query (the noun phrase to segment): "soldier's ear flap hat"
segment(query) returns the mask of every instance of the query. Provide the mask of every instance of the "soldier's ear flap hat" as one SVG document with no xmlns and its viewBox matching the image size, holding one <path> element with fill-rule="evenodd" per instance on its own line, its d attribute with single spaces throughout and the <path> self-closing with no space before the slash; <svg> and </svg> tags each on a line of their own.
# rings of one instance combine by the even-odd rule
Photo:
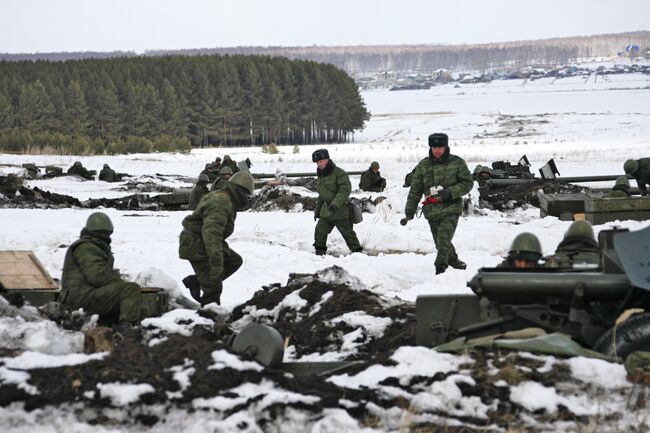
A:
<svg viewBox="0 0 650 433">
<path fill-rule="evenodd" d="M 328 149 L 318 149 L 312 153 L 312 161 L 315 162 L 325 159 L 329 159 L 329 154 L 327 150 Z"/>
<path fill-rule="evenodd" d="M 448 138 L 447 134 L 443 133 L 434 133 L 429 135 L 428 140 L 429 147 L 447 147 L 448 145 Z"/>
</svg>

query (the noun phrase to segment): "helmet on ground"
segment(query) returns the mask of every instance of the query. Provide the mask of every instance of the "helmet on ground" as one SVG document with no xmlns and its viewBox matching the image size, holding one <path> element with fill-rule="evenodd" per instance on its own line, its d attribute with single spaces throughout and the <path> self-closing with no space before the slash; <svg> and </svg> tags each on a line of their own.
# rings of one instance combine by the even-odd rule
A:
<svg viewBox="0 0 650 433">
<path fill-rule="evenodd" d="M 219 174 L 223 175 L 226 174 L 232 175 L 233 174 L 233 170 L 230 167 L 226 166 L 221 168 Z"/>
<path fill-rule="evenodd" d="M 624 170 L 626 174 L 633 174 L 638 170 L 639 166 L 638 162 L 637 161 L 632 159 L 629 159 L 624 162 Z"/>
<path fill-rule="evenodd" d="M 370 166 L 373 169 L 379 169 L 380 167 L 378 162 L 377 161 L 373 161 Z"/>
<path fill-rule="evenodd" d="M 320 160 L 328 159 L 330 158 L 327 149 L 318 149 L 312 153 L 312 162 L 316 162 Z"/>
<path fill-rule="evenodd" d="M 104 231 L 112 233 L 114 229 L 113 225 L 109 217 L 105 213 L 101 212 L 95 212 L 90 215 L 87 220 L 85 228 L 90 231 Z"/>
<path fill-rule="evenodd" d="M 537 236 L 529 232 L 525 232 L 517 235 L 512 242 L 509 253 L 509 257 L 513 259 L 528 260 L 532 260 L 537 261 L 542 255 L 542 251 L 541 244 Z"/>
<path fill-rule="evenodd" d="M 202 174 L 200 174 L 198 178 L 198 182 L 196 183 L 208 183 L 210 180 L 208 175 L 204 173 Z"/>
<path fill-rule="evenodd" d="M 591 240 L 591 241 L 595 242 L 595 238 L 593 228 L 591 224 L 587 221 L 582 220 L 573 222 L 569 227 L 564 236 L 565 239 L 570 237 L 572 238 L 579 237 Z"/>
<path fill-rule="evenodd" d="M 626 189 L 626 190 L 630 188 L 630 183 L 626 176 L 621 176 L 616 179 L 615 186 Z"/>
<path fill-rule="evenodd" d="M 254 190 L 254 180 L 251 174 L 247 172 L 239 171 L 232 176 L 228 181 L 243 188 L 248 191 L 249 194 L 253 194 Z"/>
</svg>

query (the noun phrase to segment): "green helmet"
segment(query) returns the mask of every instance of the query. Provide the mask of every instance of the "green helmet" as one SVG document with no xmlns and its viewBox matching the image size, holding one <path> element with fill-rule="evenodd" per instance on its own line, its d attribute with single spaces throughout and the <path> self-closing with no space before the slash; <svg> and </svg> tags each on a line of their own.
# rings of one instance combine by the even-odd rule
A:
<svg viewBox="0 0 650 433">
<path fill-rule="evenodd" d="M 239 171 L 232 176 L 229 180 L 229 182 L 233 183 L 247 190 L 249 194 L 253 194 L 254 188 L 254 180 L 251 174 L 247 172 Z"/>
<path fill-rule="evenodd" d="M 587 221 L 582 220 L 580 221 L 576 221 L 571 224 L 565 234 L 563 239 L 578 237 L 588 239 L 595 242 L 595 238 L 593 229 L 591 224 Z"/>
<path fill-rule="evenodd" d="M 630 187 L 630 183 L 626 176 L 621 176 L 616 179 L 615 186 L 620 187 L 625 189 L 629 189 Z"/>
<path fill-rule="evenodd" d="M 532 233 L 525 232 L 517 235 L 512 242 L 509 253 L 509 257 L 512 259 L 529 260 L 533 260 L 537 261 L 542 255 L 542 251 L 541 244 L 537 236 Z"/>
<path fill-rule="evenodd" d="M 370 166 L 373 169 L 379 169 L 380 167 L 378 162 L 377 161 L 373 161 Z"/>
<path fill-rule="evenodd" d="M 109 217 L 105 213 L 99 212 L 95 212 L 90 215 L 87 220 L 85 228 L 90 231 L 106 231 L 112 233 L 114 229 L 113 225 Z"/>
<path fill-rule="evenodd" d="M 473 175 L 477 175 L 481 171 L 482 165 L 479 164 L 478 166 L 477 164 L 473 171 Z"/>
<path fill-rule="evenodd" d="M 103 166 L 103 168 L 107 169 L 110 168 L 108 164 L 105 163 Z"/>
<path fill-rule="evenodd" d="M 486 173 L 491 175 L 492 173 L 492 169 L 490 167 L 486 166 L 481 166 L 479 173 Z"/>
<path fill-rule="evenodd" d="M 226 166 L 221 168 L 219 174 L 223 175 L 226 174 L 232 175 L 233 174 L 233 170 L 230 167 Z"/>
<path fill-rule="evenodd" d="M 626 174 L 633 174 L 637 171 L 639 167 L 638 168 L 639 165 L 637 161 L 632 159 L 629 159 L 624 162 L 624 170 Z"/>
<path fill-rule="evenodd" d="M 223 162 L 227 162 L 231 161 L 231 157 L 229 155 L 225 155 L 223 159 Z"/>
<path fill-rule="evenodd" d="M 198 178 L 198 182 L 196 183 L 208 183 L 210 180 L 208 175 L 204 173 L 201 173 Z"/>
</svg>

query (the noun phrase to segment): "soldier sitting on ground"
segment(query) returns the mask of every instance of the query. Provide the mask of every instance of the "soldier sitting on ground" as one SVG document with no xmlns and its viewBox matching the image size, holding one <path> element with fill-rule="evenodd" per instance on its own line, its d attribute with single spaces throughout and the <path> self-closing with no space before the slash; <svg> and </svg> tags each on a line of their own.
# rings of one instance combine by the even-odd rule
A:
<svg viewBox="0 0 650 433">
<path fill-rule="evenodd" d="M 79 176 L 88 180 L 94 180 L 95 171 L 90 171 L 85 168 L 80 161 L 76 161 L 67 171 L 67 175 L 74 175 Z"/>
<path fill-rule="evenodd" d="M 222 189 L 233 174 L 232 169 L 227 166 L 221 168 L 219 175 L 216 179 L 212 185 L 211 190 L 214 191 L 220 189 Z"/>
<path fill-rule="evenodd" d="M 532 233 L 524 232 L 516 236 L 512 242 L 507 258 L 500 264 L 496 267 L 503 268 L 533 268 L 539 266 L 539 261 L 542 256 L 542 251 L 541 244 L 537 236 Z"/>
<path fill-rule="evenodd" d="M 364 191 L 375 192 L 381 192 L 385 189 L 386 185 L 386 179 L 381 176 L 379 169 L 379 164 L 377 161 L 373 161 L 370 166 L 369 169 L 362 173 L 360 180 L 359 188 Z"/>
<path fill-rule="evenodd" d="M 99 315 L 101 320 L 110 321 L 117 315 L 119 321 L 117 329 L 122 330 L 131 325 L 137 325 L 141 319 L 142 294 L 139 284 L 125 281 L 121 278 L 118 270 L 114 268 L 114 258 L 110 247 L 113 225 L 110 219 L 105 213 L 95 212 L 88 217 L 85 227 L 81 232 L 79 239 L 69 246 L 64 261 L 61 282 L 62 287 L 61 298 L 62 304 L 71 309 L 83 308 L 87 312 Z"/>
<path fill-rule="evenodd" d="M 204 170 L 200 173 L 208 176 L 210 182 L 214 182 L 218 178 L 221 167 L 222 169 L 221 158 L 217 157 L 214 162 L 206 164 Z"/>
<path fill-rule="evenodd" d="M 575 221 L 569 227 L 554 254 L 546 259 L 546 267 L 572 267 L 575 265 L 587 265 L 596 267 L 600 265 L 601 259 L 601 254 L 599 245 L 595 238 L 593 229 L 591 225 L 588 221 Z"/>
<path fill-rule="evenodd" d="M 198 179 L 197 182 L 193 188 L 190 193 L 189 200 L 189 209 L 194 210 L 198 205 L 202 197 L 209 192 L 208 188 L 209 178 L 206 174 L 201 174 Z"/>
<path fill-rule="evenodd" d="M 612 190 L 607 193 L 603 198 L 625 198 L 630 197 L 630 185 L 629 181 L 625 175 L 618 177 Z"/>
<path fill-rule="evenodd" d="M 229 155 L 225 155 L 223 159 L 222 167 L 230 167 L 233 173 L 234 174 L 238 172 L 240 170 L 236 161 L 232 160 L 230 156 Z"/>
<path fill-rule="evenodd" d="M 624 169 L 625 173 L 634 177 L 637 183 L 637 185 L 642 196 L 646 196 L 648 194 L 646 185 L 650 184 L 650 158 L 642 158 L 638 160 L 629 159 L 624 162 Z"/>
<path fill-rule="evenodd" d="M 112 169 L 110 168 L 108 164 L 104 164 L 102 169 L 99 174 L 98 180 L 108 182 L 118 182 L 122 180 L 124 176 L 128 176 L 124 173 L 117 173 Z"/>
</svg>

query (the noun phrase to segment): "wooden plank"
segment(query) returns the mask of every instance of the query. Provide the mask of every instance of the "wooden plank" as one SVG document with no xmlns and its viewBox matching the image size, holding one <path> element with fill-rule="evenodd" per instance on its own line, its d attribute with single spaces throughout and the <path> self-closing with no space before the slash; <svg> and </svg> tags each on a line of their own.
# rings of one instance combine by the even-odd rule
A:
<svg viewBox="0 0 650 433">
<path fill-rule="evenodd" d="M 46 270 L 42 264 L 31 251 L 19 251 L 12 250 L 8 251 L 0 251 L 0 283 L 4 288 L 9 289 L 34 290 L 39 289 L 54 290 L 58 289 L 58 285 Z"/>
</svg>

